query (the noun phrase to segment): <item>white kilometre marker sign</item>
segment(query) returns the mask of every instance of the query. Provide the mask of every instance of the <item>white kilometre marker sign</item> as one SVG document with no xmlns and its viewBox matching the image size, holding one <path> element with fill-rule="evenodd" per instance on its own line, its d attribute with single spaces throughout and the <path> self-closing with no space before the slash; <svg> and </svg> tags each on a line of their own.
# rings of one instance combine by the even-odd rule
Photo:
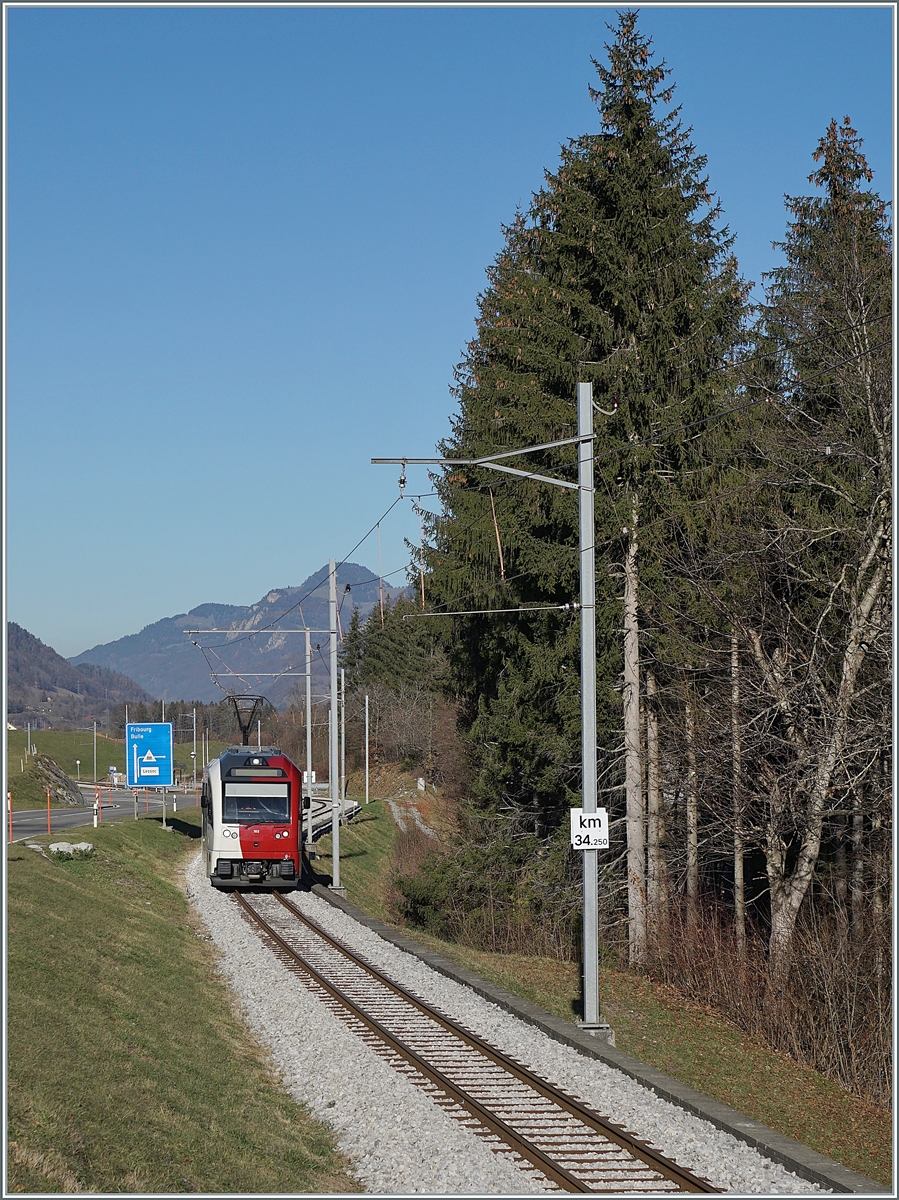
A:
<svg viewBox="0 0 899 1200">
<path fill-rule="evenodd" d="M 606 809 L 600 808 L 593 812 L 585 812 L 583 808 L 571 808 L 570 813 L 571 845 L 574 849 L 586 850 L 609 849 L 608 814 Z"/>
</svg>

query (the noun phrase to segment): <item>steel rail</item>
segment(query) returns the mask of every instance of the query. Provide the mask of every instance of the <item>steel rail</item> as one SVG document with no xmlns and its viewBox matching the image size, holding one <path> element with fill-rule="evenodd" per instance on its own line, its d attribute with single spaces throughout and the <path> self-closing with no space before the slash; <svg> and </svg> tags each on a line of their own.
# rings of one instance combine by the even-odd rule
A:
<svg viewBox="0 0 899 1200">
<path fill-rule="evenodd" d="M 567 1191 L 579 1193 L 592 1192 L 592 1188 L 552 1160 L 549 1156 L 456 1085 L 439 1070 L 428 1063 L 410 1047 L 357 1005 L 352 999 L 328 980 L 289 945 L 252 906 L 241 893 L 234 891 L 233 895 L 246 914 L 259 925 L 284 954 L 314 978 L 320 986 L 406 1061 L 519 1154 Z"/>
<path fill-rule="evenodd" d="M 385 986 L 521 1081 L 577 1118 L 586 1125 L 635 1155 L 686 1191 L 713 1193 L 718 1191 L 707 1182 L 681 1166 L 644 1141 L 631 1134 L 623 1127 L 606 1119 L 584 1104 L 534 1073 L 524 1066 L 391 979 L 301 911 L 277 891 L 274 897 L 297 918 Z"/>
<path fill-rule="evenodd" d="M 295 918 L 378 982 L 490 1061 L 604 1139 L 620 1147 L 682 1191 L 697 1193 L 713 1193 L 719 1191 L 706 1180 L 701 1179 L 622 1127 L 604 1118 L 584 1104 L 535 1074 L 530 1070 L 391 979 L 304 914 L 279 893 L 274 893 L 275 898 Z M 453 1089 L 453 1099 L 460 1090 L 429 1064 L 419 1067 L 422 1061 L 414 1050 L 402 1043 L 405 1049 L 415 1056 L 415 1066 L 436 1082 L 435 1073 L 441 1076 L 440 1088 L 447 1082 Z M 593 1191 L 592 1187 L 553 1163 L 553 1169 L 564 1171 L 572 1182 L 548 1174 L 568 1190 Z M 517 1145 L 513 1147 L 547 1174 L 544 1151 L 534 1147 L 541 1159 L 537 1161 Z M 510 1145 L 509 1138 L 532 1147 L 524 1137 L 501 1122 L 505 1131 L 500 1134 Z M 272 930 L 278 945 L 285 946 L 291 958 L 300 958 L 304 969 L 318 973 Z M 352 1010 L 370 1026 L 375 1019 L 361 1012 L 355 1002 L 347 997 Z M 482 1120 L 484 1110 L 473 1113 L 468 1097 L 459 1104 Z M 387 1031 L 388 1039 L 400 1041 Z M 488 1120 L 487 1126 L 500 1133 Z M 255 913 L 261 924 L 265 920 Z M 329 991 L 335 986 L 325 983 Z"/>
</svg>

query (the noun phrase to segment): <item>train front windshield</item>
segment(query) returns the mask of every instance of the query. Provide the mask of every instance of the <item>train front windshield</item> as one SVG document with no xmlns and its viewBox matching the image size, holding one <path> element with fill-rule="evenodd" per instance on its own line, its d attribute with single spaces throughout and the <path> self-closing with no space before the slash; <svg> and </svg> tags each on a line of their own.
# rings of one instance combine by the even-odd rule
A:
<svg viewBox="0 0 899 1200">
<path fill-rule="evenodd" d="M 222 808 L 222 817 L 224 822 L 240 822 L 244 823 L 273 822 L 284 823 L 290 821 L 290 796 L 288 783 L 235 783 L 225 782 Z"/>
</svg>

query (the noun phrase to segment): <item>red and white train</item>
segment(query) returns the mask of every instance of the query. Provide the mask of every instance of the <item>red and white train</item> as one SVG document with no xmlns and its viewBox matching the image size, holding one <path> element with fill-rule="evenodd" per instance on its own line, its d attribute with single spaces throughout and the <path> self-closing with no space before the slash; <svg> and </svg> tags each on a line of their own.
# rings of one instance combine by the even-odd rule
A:
<svg viewBox="0 0 899 1200">
<path fill-rule="evenodd" d="M 205 867 L 212 885 L 217 887 L 284 888 L 297 886 L 301 871 L 303 798 L 302 793 L 302 773 L 292 761 L 276 747 L 231 746 L 210 763 L 204 772 L 201 797 Z"/>
</svg>

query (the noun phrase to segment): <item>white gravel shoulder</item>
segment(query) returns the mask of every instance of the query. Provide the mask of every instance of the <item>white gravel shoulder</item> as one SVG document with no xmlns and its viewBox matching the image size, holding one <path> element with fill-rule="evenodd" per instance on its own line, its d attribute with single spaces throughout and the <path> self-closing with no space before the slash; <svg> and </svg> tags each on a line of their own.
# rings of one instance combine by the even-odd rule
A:
<svg viewBox="0 0 899 1200">
<path fill-rule="evenodd" d="M 495 1153 L 431 1101 L 424 1091 L 399 1075 L 308 992 L 253 932 L 229 896 L 209 886 L 199 854 L 187 870 L 187 895 L 218 948 L 220 969 L 232 988 L 244 1018 L 260 1042 L 270 1050 L 288 1093 L 335 1129 L 339 1149 L 352 1161 L 354 1173 L 369 1194 L 508 1195 L 540 1193 L 543 1189 L 509 1158 Z"/>
<path fill-rule="evenodd" d="M 541 1193 L 545 1189 L 509 1157 L 496 1154 L 428 1099 L 427 1094 L 401 1077 L 314 998 L 256 937 L 229 898 L 209 885 L 198 854 L 188 870 L 188 895 L 219 950 L 221 971 L 232 987 L 246 1022 L 271 1053 L 290 1094 L 336 1130 L 339 1148 L 351 1159 L 359 1183 L 371 1194 L 518 1195 Z M 723 1190 L 738 1195 L 810 1194 L 826 1190 L 785 1170 L 739 1140 L 659 1097 L 618 1071 L 561 1044 L 392 945 L 318 897 L 299 892 L 291 898 L 309 916 L 390 973 L 392 977 L 540 1073 Z"/>
</svg>

